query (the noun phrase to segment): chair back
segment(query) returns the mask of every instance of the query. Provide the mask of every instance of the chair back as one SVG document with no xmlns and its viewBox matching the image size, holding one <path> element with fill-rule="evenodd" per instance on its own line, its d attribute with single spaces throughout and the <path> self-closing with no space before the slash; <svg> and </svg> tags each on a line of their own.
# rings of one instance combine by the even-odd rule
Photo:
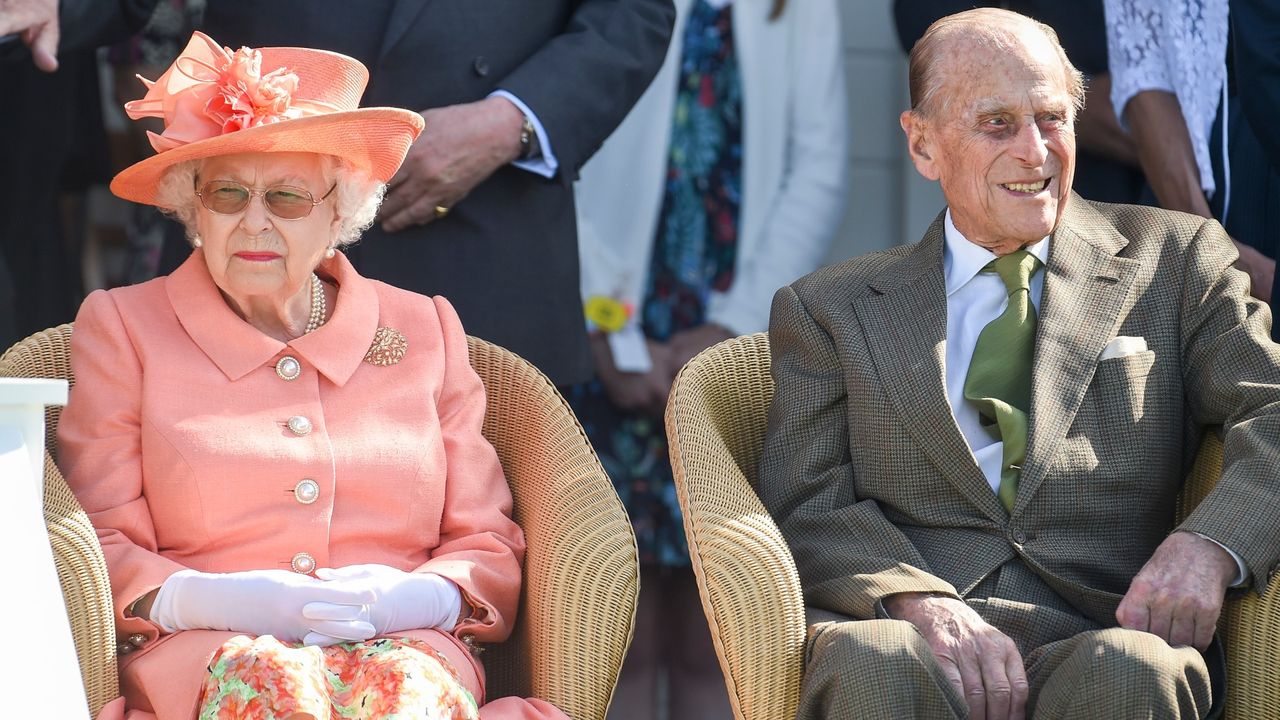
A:
<svg viewBox="0 0 1280 720">
<path fill-rule="evenodd" d="M 671 459 L 694 571 L 735 716 L 741 720 L 774 720 L 794 717 L 798 708 L 806 628 L 801 587 L 792 556 L 781 533 L 754 491 L 773 387 L 767 334 L 762 333 L 726 340 L 699 354 L 684 367 L 675 380 L 665 414 Z"/>
<path fill-rule="evenodd" d="M 483 432 L 496 448 L 513 495 L 515 520 L 523 527 L 527 543 L 520 613 L 509 641 L 484 648 L 488 697 L 516 695 L 546 699 L 574 718 L 604 720 L 633 631 L 639 582 L 637 545 L 628 517 L 578 422 L 550 381 L 528 362 L 492 343 L 468 336 L 470 360 L 486 387 L 487 407 Z M 45 514 L 92 714 L 118 695 L 112 599 L 106 569 L 94 530 L 54 464 L 59 407 L 46 410 L 48 445 L 45 474 Z M 0 357 L 0 376 L 63 378 L 74 384 L 68 357 L 72 326 L 67 324 L 30 336 Z"/>
</svg>

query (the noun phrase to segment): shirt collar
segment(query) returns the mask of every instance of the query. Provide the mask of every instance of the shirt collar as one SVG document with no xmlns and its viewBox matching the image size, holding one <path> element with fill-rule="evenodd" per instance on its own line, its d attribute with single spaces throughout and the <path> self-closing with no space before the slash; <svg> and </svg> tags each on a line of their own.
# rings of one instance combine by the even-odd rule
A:
<svg viewBox="0 0 1280 720">
<path fill-rule="evenodd" d="M 234 382 L 285 352 L 297 355 L 337 385 L 342 386 L 360 365 L 377 330 L 379 311 L 378 297 L 372 282 L 356 273 L 344 254 L 340 253 L 322 263 L 318 271 L 338 284 L 338 294 L 330 319 L 321 327 L 286 344 L 262 333 L 235 314 L 222 296 L 209 274 L 201 251 L 197 250 L 165 280 L 166 292 L 179 322 L 198 347 Z"/>
<path fill-rule="evenodd" d="M 948 297 L 960 289 L 981 272 L 984 267 L 998 257 L 988 250 L 969 241 L 954 225 L 951 212 L 948 207 L 944 220 L 944 269 L 945 289 Z M 1040 259 L 1043 264 L 1048 263 L 1050 235 L 1024 248 Z"/>
</svg>

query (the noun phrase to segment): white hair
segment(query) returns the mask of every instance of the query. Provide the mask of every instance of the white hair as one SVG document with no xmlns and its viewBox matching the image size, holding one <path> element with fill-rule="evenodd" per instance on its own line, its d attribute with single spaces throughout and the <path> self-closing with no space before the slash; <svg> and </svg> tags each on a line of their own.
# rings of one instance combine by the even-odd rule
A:
<svg viewBox="0 0 1280 720">
<path fill-rule="evenodd" d="M 386 190 L 386 185 L 372 177 L 368 171 L 351 165 L 339 157 L 328 155 L 320 155 L 326 170 L 326 174 L 335 186 L 330 199 L 340 223 L 333 245 L 342 246 L 355 242 L 373 222 Z M 156 205 L 184 226 L 188 240 L 196 236 L 196 219 L 199 201 L 194 192 L 196 179 L 204 160 L 192 160 L 173 165 L 162 175 L 156 190 Z"/>
</svg>

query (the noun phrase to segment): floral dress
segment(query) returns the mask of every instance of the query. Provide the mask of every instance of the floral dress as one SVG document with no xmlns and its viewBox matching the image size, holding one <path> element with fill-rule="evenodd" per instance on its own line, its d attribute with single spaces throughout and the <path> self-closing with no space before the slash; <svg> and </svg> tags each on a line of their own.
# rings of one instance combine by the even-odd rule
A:
<svg viewBox="0 0 1280 720">
<path fill-rule="evenodd" d="M 303 713 L 319 720 L 361 719 L 474 720 L 479 717 L 475 700 L 462 685 L 449 661 L 426 642 L 407 638 L 378 638 L 365 642 L 339 644 L 325 648 L 280 642 L 270 635 L 253 638 L 241 635 L 229 639 L 214 655 L 202 690 L 198 720 L 271 720 Z"/>
<path fill-rule="evenodd" d="M 665 192 L 639 320 L 646 338 L 666 342 L 674 333 L 705 324 L 709 293 L 727 291 L 733 283 L 737 249 L 742 167 L 742 96 L 732 33 L 732 4 L 718 8 L 703 0 L 696 0 L 683 35 L 682 60 L 673 116 Z M 613 408 L 598 379 L 570 388 L 569 400 L 588 434 L 631 517 L 637 537 L 641 563 L 671 566 L 688 565 L 689 561 L 662 420 Z"/>
</svg>

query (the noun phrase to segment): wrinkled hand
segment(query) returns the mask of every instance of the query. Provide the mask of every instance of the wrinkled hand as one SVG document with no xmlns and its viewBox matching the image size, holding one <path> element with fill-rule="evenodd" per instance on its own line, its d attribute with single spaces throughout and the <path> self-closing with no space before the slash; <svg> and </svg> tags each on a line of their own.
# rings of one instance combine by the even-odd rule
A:
<svg viewBox="0 0 1280 720">
<path fill-rule="evenodd" d="M 1276 269 L 1276 261 L 1267 257 L 1255 248 L 1233 240 L 1239 254 L 1239 258 L 1236 264 L 1239 269 L 1248 274 L 1251 280 L 1251 293 L 1254 297 L 1267 303 L 1271 302 Z M 1273 308 L 1273 313 L 1277 312 L 1277 308 Z"/>
<path fill-rule="evenodd" d="M 670 380 L 674 380 L 675 376 L 686 363 L 699 353 L 715 344 L 735 336 L 731 332 L 719 325 L 712 323 L 706 323 L 673 334 L 668 342 L 670 348 L 669 365 Z"/>
<path fill-rule="evenodd" d="M 30 48 L 34 62 L 38 68 L 46 72 L 54 72 L 58 66 L 56 55 L 59 41 L 60 31 L 57 0 L 0 0 L 0 36 L 20 32 L 22 41 Z"/>
<path fill-rule="evenodd" d="M 646 373 L 624 372 L 616 368 L 606 335 L 593 335 L 591 345 L 596 372 L 610 401 L 619 409 L 635 413 L 644 413 L 656 418 L 662 418 L 671 386 L 670 348 L 665 344 L 646 339 L 646 344 L 651 360 L 651 369 Z"/>
<path fill-rule="evenodd" d="M 452 581 L 433 573 L 413 573 L 378 564 L 361 564 L 332 569 L 323 567 L 315 572 L 317 576 L 331 586 L 357 593 L 370 593 L 374 598 L 367 604 L 367 619 L 373 626 L 378 635 L 406 630 L 438 628 L 447 632 L 455 627 L 461 608 L 461 593 Z M 325 620 L 333 612 L 342 612 L 327 602 L 313 602 L 304 607 L 303 614 L 310 619 Z"/>
<path fill-rule="evenodd" d="M 411 226 L 429 223 L 436 219 L 435 207 L 451 208 L 468 195 L 472 189 L 498 169 L 516 159 L 520 151 L 520 131 L 524 114 L 513 104 L 503 97 L 493 97 L 476 102 L 431 109 L 422 112 L 426 128 L 410 149 L 402 166 L 391 180 L 378 216 L 385 231 L 396 232 Z"/>
<path fill-rule="evenodd" d="M 322 645 L 345 641 L 362 641 L 373 637 L 375 628 L 364 617 L 365 605 L 375 600 L 377 594 L 370 589 L 337 585 L 286 570 L 263 570 L 227 573 L 204 573 L 193 570 L 184 570 L 170 576 L 162 585 L 149 612 L 150 619 L 168 632 L 196 629 L 224 630 L 259 635 L 271 635 L 282 641 Z M 304 606 L 318 601 L 332 607 L 327 617 L 313 619 L 304 618 Z"/>
<path fill-rule="evenodd" d="M 1149 632 L 1162 638 L 1171 645 L 1192 646 L 1202 651 L 1209 647 L 1224 601 L 1226 589 L 1239 571 L 1233 558 L 1217 544 L 1188 532 L 1173 532 L 1159 547 L 1134 579 L 1115 614 L 1121 627 Z"/>
<path fill-rule="evenodd" d="M 964 699 L 974 720 L 1020 720 L 1024 718 L 1029 687 L 1020 653 L 1012 639 L 987 623 L 962 601 L 952 598 L 916 593 L 906 593 L 887 597 L 884 604 L 892 617 L 909 621 L 918 629 L 932 650 L 949 682 Z"/>
</svg>

